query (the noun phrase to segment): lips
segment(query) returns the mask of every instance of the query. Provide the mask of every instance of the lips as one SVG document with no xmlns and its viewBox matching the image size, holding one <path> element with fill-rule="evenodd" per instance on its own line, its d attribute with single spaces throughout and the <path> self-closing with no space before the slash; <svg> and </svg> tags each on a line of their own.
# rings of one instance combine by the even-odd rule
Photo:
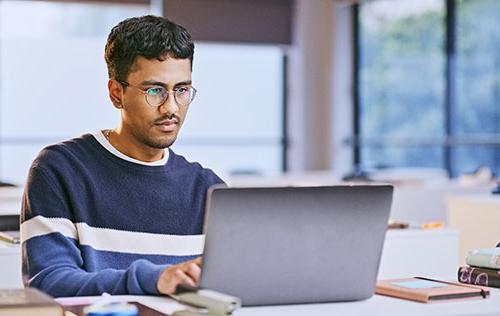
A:
<svg viewBox="0 0 500 316">
<path fill-rule="evenodd" d="M 166 132 L 170 132 L 174 131 L 177 127 L 178 123 L 178 120 L 174 119 L 168 119 L 155 123 L 155 124 L 161 131 Z"/>
</svg>

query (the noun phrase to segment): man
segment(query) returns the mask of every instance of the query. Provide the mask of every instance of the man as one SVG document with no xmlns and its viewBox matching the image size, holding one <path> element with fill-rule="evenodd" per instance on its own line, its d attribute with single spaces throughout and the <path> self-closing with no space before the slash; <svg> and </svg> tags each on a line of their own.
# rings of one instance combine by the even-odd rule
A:
<svg viewBox="0 0 500 316">
<path fill-rule="evenodd" d="M 144 16 L 125 20 L 112 29 L 105 48 L 105 57 L 109 75 L 108 88 L 111 101 L 121 114 L 120 124 L 117 128 L 84 135 L 43 149 L 31 166 L 23 199 L 21 225 L 23 244 L 23 277 L 26 286 L 36 287 L 54 296 L 99 295 L 104 292 L 112 294 L 171 294 L 180 283 L 196 286 L 199 280 L 203 242 L 202 227 L 206 193 L 209 186 L 223 182 L 212 171 L 201 167 L 198 163 L 190 163 L 169 149 L 176 139 L 196 90 L 192 85 L 191 76 L 194 47 L 190 34 L 182 27 L 162 17 Z"/>
</svg>

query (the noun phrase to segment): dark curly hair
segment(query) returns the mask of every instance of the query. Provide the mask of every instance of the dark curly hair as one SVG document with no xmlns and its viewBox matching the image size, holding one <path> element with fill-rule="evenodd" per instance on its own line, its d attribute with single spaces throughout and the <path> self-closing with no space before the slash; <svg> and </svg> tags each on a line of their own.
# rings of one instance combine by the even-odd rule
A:
<svg viewBox="0 0 500 316">
<path fill-rule="evenodd" d="M 109 34 L 105 48 L 105 60 L 107 64 L 109 79 L 126 80 L 137 57 L 142 56 L 148 59 L 156 58 L 162 62 L 167 57 L 171 57 L 181 59 L 189 58 L 192 66 L 194 51 L 194 44 L 188 31 L 183 27 L 165 18 L 151 15 L 130 18 L 121 22 L 114 27 Z"/>
</svg>

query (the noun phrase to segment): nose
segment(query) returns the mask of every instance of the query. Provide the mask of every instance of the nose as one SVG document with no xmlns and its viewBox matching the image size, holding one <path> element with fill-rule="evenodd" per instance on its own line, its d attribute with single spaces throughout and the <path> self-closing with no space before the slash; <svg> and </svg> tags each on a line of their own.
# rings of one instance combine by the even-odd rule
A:
<svg viewBox="0 0 500 316">
<path fill-rule="evenodd" d="M 171 93 L 169 93 L 167 99 L 163 104 L 158 107 L 159 111 L 163 114 L 171 115 L 178 112 L 179 108 L 173 94 Z"/>
</svg>

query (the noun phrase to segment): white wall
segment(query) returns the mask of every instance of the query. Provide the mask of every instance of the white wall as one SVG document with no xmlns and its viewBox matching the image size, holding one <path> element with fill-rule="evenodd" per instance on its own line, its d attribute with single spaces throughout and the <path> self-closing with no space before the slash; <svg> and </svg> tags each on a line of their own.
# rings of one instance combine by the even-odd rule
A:
<svg viewBox="0 0 500 316">
<path fill-rule="evenodd" d="M 22 1 L 0 2 L 0 180 L 20 184 L 24 183 L 29 166 L 36 155 L 44 146 L 86 133 L 117 126 L 120 114 L 109 102 L 107 87 L 107 71 L 103 56 L 107 35 L 112 27 L 125 18 L 150 13 L 151 7 L 143 5 L 129 5 Z M 192 161 L 197 161 L 213 169 L 223 177 L 235 172 L 249 172 L 267 175 L 280 174 L 282 157 L 281 146 L 282 123 L 283 49 L 277 46 L 196 43 L 194 63 L 193 84 L 199 91 L 190 108 L 186 122 L 173 149 Z"/>
</svg>

